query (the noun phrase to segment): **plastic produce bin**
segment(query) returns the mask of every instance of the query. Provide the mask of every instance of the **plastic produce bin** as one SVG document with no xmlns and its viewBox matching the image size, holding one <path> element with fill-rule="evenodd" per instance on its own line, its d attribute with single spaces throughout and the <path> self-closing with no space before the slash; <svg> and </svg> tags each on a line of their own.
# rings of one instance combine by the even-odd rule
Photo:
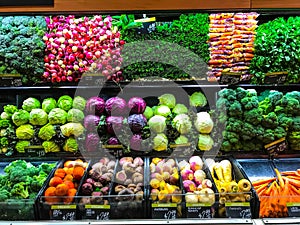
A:
<svg viewBox="0 0 300 225">
<path fill-rule="evenodd" d="M 77 204 L 78 188 L 82 185 L 83 179 L 78 180 L 74 183 L 77 190 L 75 196 L 70 197 L 64 196 L 54 196 L 48 197 L 49 201 L 45 196 L 45 192 L 49 185 L 50 180 L 54 177 L 55 171 L 58 169 L 64 168 L 67 161 L 73 161 L 75 166 L 77 159 L 69 159 L 71 158 L 60 161 L 57 166 L 48 177 L 48 179 L 39 193 L 36 201 L 38 216 L 38 220 L 73 220 L 77 219 Z M 81 159 L 86 166 L 84 167 L 88 167 L 89 163 L 83 159 Z M 83 174 L 82 178 L 86 175 Z M 84 173 L 86 173 L 86 169 L 85 171 Z"/>
<path fill-rule="evenodd" d="M 37 197 L 36 195 L 36 198 L 30 199 L 8 199 L 8 200 L 4 202 L 0 202 L 0 220 L 12 221 L 17 220 L 24 220 L 25 217 L 28 220 L 34 220 L 37 218 L 37 214 L 35 202 Z M 26 162 L 30 162 L 32 165 L 37 166 L 43 163 L 57 163 L 54 161 L 34 161 L 26 160 Z M 10 164 L 10 162 L 0 162 L 0 175 L 4 174 L 4 168 Z"/>
<path fill-rule="evenodd" d="M 257 207 L 258 197 L 254 189 L 251 184 L 250 190 L 247 192 L 242 192 L 238 190 L 237 192 L 228 191 L 222 192 L 218 189 L 219 193 L 219 201 L 217 217 L 237 218 L 249 219 L 258 217 L 258 212 Z M 231 164 L 232 170 L 232 180 L 238 182 L 243 179 L 250 180 L 246 174 L 236 160 L 231 157 L 223 157 L 221 158 L 216 158 L 214 162 L 220 162 L 223 160 L 229 160 Z M 212 177 L 217 177 L 216 172 L 213 172 Z M 228 189 L 228 187 L 221 186 L 224 189 Z M 214 180 L 218 188 L 217 181 Z M 206 163 L 208 162 L 206 158 Z"/>
</svg>

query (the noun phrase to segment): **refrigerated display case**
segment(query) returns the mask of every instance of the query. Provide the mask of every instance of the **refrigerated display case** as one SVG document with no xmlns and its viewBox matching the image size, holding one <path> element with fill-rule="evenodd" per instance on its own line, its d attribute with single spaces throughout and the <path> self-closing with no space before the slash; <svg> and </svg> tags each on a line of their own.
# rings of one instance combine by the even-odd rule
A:
<svg viewBox="0 0 300 225">
<path fill-rule="evenodd" d="M 226 88 L 232 88 L 231 85 L 206 82 L 205 80 L 188 81 L 156 80 L 148 81 L 122 82 L 117 85 L 112 82 L 105 83 L 102 79 L 95 82 L 92 76 L 85 78 L 85 85 L 69 84 L 60 85 L 42 84 L 31 86 L 22 86 L 20 82 L 20 76 L 7 79 L 14 82 L 7 82 L 5 87 L 0 87 L 0 108 L 8 104 L 13 104 L 20 107 L 23 101 L 29 97 L 34 97 L 40 100 L 51 97 L 58 98 L 63 95 L 90 97 L 95 93 L 99 94 L 99 84 L 103 85 L 100 94 L 106 97 L 120 96 L 127 99 L 137 94 L 146 92 L 156 96 L 166 93 L 172 93 L 179 98 L 182 90 L 189 95 L 197 91 L 205 92 L 209 105 L 206 109 L 214 109 L 217 97 L 217 92 Z M 140 15 L 139 10 L 154 16 L 170 19 L 176 17 L 184 11 L 198 11 L 213 12 L 222 10 L 236 12 L 258 9 L 265 19 L 290 15 L 300 15 L 297 10 L 288 11 L 284 9 L 270 12 L 261 8 L 280 8 L 282 4 L 275 2 L 273 6 L 268 3 L 251 1 L 235 2 L 230 1 L 220 2 L 216 1 L 210 2 L 171 2 L 167 1 L 137 2 L 130 2 L 122 3 L 114 1 L 100 3 L 90 2 L 69 2 L 56 1 L 54 8 L 46 7 L 41 8 L 35 7 L 31 8 L 19 7 L 1 7 L 0 12 L 6 16 L 7 14 L 48 15 L 65 14 L 69 12 L 78 15 L 92 15 L 99 12 L 117 14 L 130 11 Z M 183 218 L 179 216 L 175 219 L 168 217 L 164 219 L 158 219 L 151 215 L 149 204 L 150 189 L 147 182 L 150 174 L 145 166 L 144 181 L 144 189 L 142 201 L 137 204 L 145 210 L 139 211 L 135 207 L 131 208 L 130 202 L 125 201 L 122 207 L 124 213 L 128 216 L 120 215 L 116 210 L 120 205 L 114 192 L 108 199 L 111 211 L 109 221 L 105 215 L 101 220 L 89 220 L 87 216 L 82 217 L 87 220 L 82 220 L 80 213 L 75 221 L 63 221 L 67 224 L 257 224 L 300 224 L 300 218 L 268 218 L 261 219 L 256 215 L 252 219 L 218 218 L 205 219 L 201 218 Z M 234 165 L 235 170 L 240 170 L 242 175 L 248 177 L 251 182 L 264 178 L 274 177 L 273 166 L 277 167 L 281 171 L 297 170 L 298 163 L 297 159 L 281 159 L 269 160 L 269 155 L 262 151 L 253 153 L 229 152 L 224 156 L 232 156 L 238 159 L 238 166 Z M 49 153 L 42 151 L 27 152 L 29 157 L 39 157 L 45 159 L 64 159 L 74 155 L 90 157 L 94 160 L 96 156 L 87 152 L 71 154 L 67 152 Z M 285 85 L 253 85 L 245 83 L 236 86 L 255 90 L 262 92 L 267 89 L 278 90 L 284 92 L 299 90 L 299 84 Z M 151 157 L 167 157 L 170 153 L 157 152 L 153 155 L 137 152 L 125 153 L 121 150 L 115 151 L 109 151 L 118 158 L 125 156 L 145 156 L 145 163 L 150 164 Z M 182 151 L 181 145 L 173 151 L 174 157 L 187 157 L 195 147 L 193 144 L 190 148 L 186 148 L 186 156 Z M 259 202 L 256 198 L 256 194 L 253 190 L 251 203 L 252 215 L 259 210 Z M 61 223 L 62 221 L 49 221 L 45 218 L 39 218 L 29 223 L 43 224 Z M 30 221 L 1 221 L 0 224 L 26 224 Z M 287 8 L 300 8 L 298 3 L 292 1 L 283 6 Z M 287 154 L 279 154 L 280 158 L 285 157 L 299 157 L 295 151 Z M 23 158 L 23 154 L 16 154 L 8 157 L 8 160 Z M 158 100 L 150 96 L 147 101 L 152 107 Z M 114 178 L 111 187 L 113 190 L 117 185 Z M 202 151 L 196 150 L 195 155 L 203 155 Z M 210 155 L 217 156 L 216 152 L 210 151 Z M 161 10 L 166 10 L 165 15 L 161 15 Z M 101 204 L 102 210 L 109 209 Z M 41 204 L 37 210 L 43 210 Z M 39 203 L 45 205 L 42 199 Z M 85 210 L 91 209 L 85 205 Z M 5 82 L 5 77 L 1 81 Z M 79 204 L 79 208 L 84 206 Z M 94 205 L 95 209 L 100 209 Z"/>
</svg>

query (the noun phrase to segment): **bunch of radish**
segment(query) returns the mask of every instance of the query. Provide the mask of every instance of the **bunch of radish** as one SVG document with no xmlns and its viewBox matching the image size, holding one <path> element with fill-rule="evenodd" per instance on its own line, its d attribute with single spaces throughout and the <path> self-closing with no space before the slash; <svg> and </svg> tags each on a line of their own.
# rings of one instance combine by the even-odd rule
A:
<svg viewBox="0 0 300 225">
<path fill-rule="evenodd" d="M 117 27 L 112 25 L 112 17 L 110 16 L 103 17 L 99 15 L 88 17 L 77 18 L 72 15 L 67 16 L 60 16 L 46 17 L 48 32 L 43 36 L 46 46 L 44 61 L 45 63 L 45 70 L 43 76 L 45 81 L 54 83 L 59 82 L 78 82 L 81 77 L 85 72 L 101 74 L 105 76 L 109 80 L 113 80 L 117 82 L 123 80 L 122 72 L 121 70 L 122 58 L 120 53 L 125 42 L 120 39 L 120 33 Z"/>
</svg>

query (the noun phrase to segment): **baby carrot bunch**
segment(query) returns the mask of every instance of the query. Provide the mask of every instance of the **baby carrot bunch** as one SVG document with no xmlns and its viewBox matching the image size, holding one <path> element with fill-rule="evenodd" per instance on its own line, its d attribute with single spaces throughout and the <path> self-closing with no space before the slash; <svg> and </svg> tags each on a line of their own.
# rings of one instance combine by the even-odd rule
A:
<svg viewBox="0 0 300 225">
<path fill-rule="evenodd" d="M 279 217 L 288 217 L 287 203 L 296 202 L 300 202 L 300 190 L 299 192 L 300 184 L 300 168 L 296 171 L 290 171 L 280 172 L 276 167 L 275 169 L 276 177 L 272 178 L 265 179 L 252 182 L 253 186 L 255 189 L 260 199 L 260 217 L 264 218 L 266 217 L 270 218 Z"/>
</svg>

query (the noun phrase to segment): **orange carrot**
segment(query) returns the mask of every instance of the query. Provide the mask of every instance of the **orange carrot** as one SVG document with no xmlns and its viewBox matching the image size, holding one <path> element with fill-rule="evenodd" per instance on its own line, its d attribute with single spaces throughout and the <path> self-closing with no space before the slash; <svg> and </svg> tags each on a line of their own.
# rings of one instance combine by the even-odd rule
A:
<svg viewBox="0 0 300 225">
<path fill-rule="evenodd" d="M 252 184 L 254 187 L 265 183 L 269 183 L 275 180 L 275 178 L 267 178 L 269 179 L 264 179 L 252 182 Z"/>
<path fill-rule="evenodd" d="M 300 188 L 300 182 L 298 181 L 293 180 L 295 179 L 291 179 L 286 177 L 282 177 L 285 182 L 288 180 L 290 184 L 298 188 Z"/>
</svg>

